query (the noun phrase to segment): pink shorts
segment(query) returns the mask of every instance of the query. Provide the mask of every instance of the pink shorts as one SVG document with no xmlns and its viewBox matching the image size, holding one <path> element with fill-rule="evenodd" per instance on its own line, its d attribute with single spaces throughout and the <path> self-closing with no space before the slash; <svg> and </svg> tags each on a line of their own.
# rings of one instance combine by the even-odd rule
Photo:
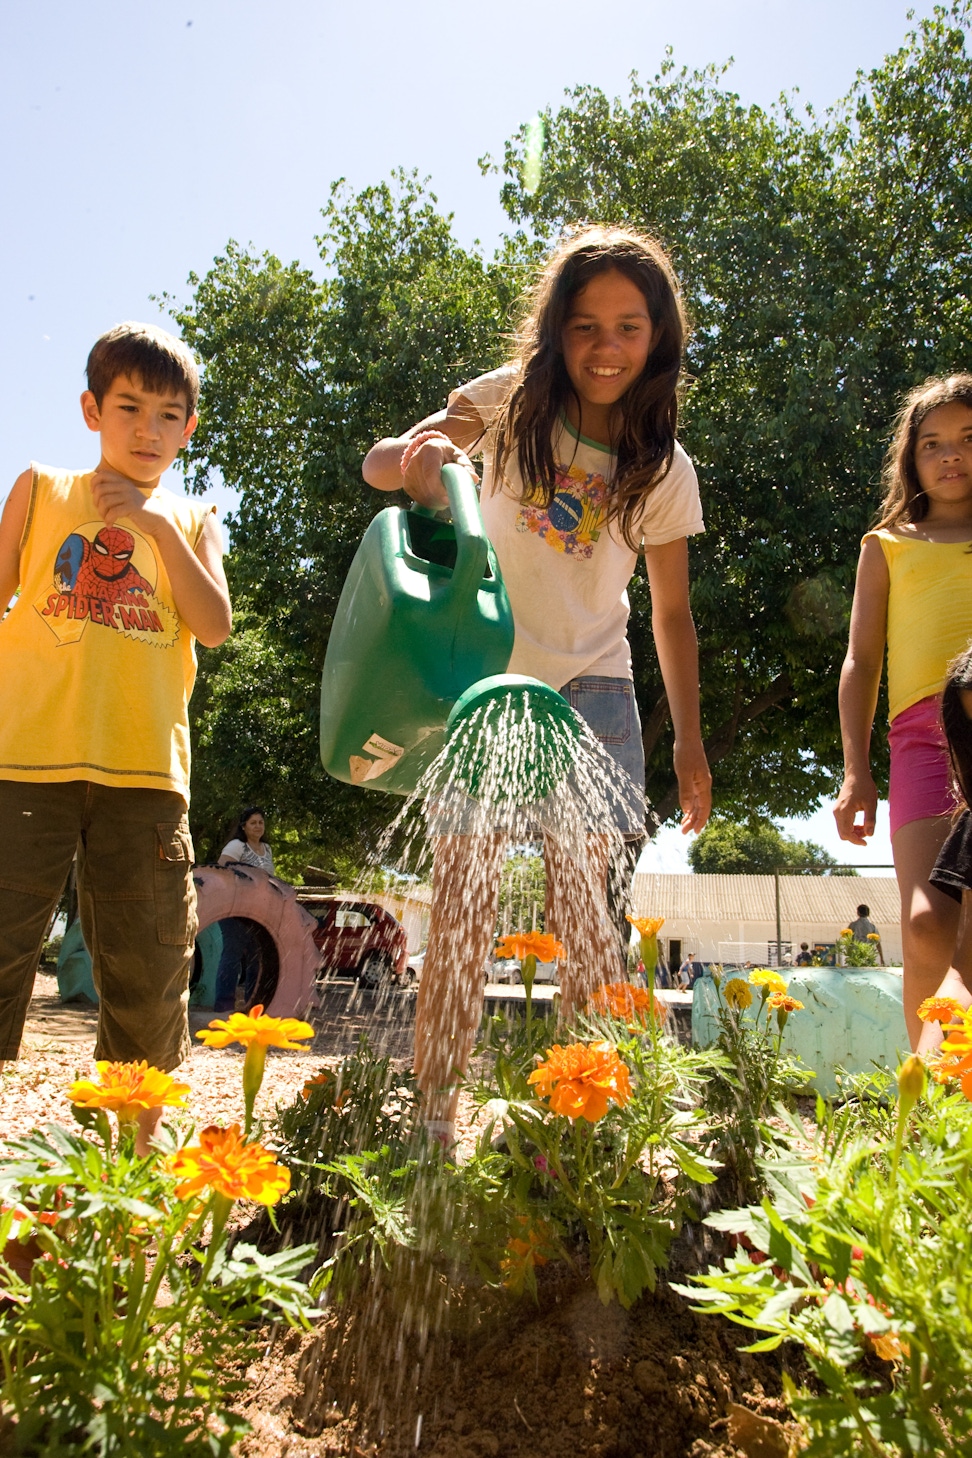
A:
<svg viewBox="0 0 972 1458">
<path fill-rule="evenodd" d="M 951 814 L 957 808 L 952 786 L 945 736 L 940 721 L 940 698 L 936 695 L 920 700 L 898 715 L 891 723 L 889 732 L 890 760 L 889 806 L 891 836 L 903 825 L 916 820 Z"/>
</svg>

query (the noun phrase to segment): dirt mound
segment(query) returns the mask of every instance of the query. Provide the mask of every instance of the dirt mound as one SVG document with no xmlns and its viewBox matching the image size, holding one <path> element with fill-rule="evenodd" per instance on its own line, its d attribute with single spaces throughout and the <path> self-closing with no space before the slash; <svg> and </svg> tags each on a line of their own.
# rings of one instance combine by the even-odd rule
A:
<svg viewBox="0 0 972 1458">
<path fill-rule="evenodd" d="M 739 1351 L 748 1334 L 717 1318 L 698 1316 L 664 1284 L 626 1313 L 617 1303 L 604 1307 L 589 1283 L 562 1269 L 543 1273 L 537 1306 L 528 1300 L 499 1312 L 481 1313 L 470 1332 L 402 1343 L 392 1351 L 362 1312 L 328 1317 L 318 1338 L 286 1338 L 253 1377 L 258 1384 L 248 1416 L 256 1429 L 239 1450 L 247 1458 L 328 1453 L 404 1458 L 417 1452 L 441 1458 L 544 1458 L 552 1450 L 587 1458 L 733 1458 L 742 1450 L 763 1458 L 787 1458 L 790 1437 L 781 1390 L 779 1354 L 756 1356 Z M 744 1426 L 748 1433 L 745 1450 L 731 1441 Z"/>
</svg>

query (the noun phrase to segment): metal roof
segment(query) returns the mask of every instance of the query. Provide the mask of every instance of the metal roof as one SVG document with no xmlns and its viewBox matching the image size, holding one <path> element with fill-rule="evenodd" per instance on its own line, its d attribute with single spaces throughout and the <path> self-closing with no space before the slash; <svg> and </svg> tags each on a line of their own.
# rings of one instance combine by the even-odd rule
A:
<svg viewBox="0 0 972 1458">
<path fill-rule="evenodd" d="M 730 920 L 738 922 L 776 922 L 775 878 L 771 875 L 738 875 L 637 873 L 633 879 L 632 900 L 637 915 L 699 920 Z M 900 898 L 895 877 L 793 875 L 779 877 L 781 921 L 833 923 L 837 930 L 855 917 L 857 904 L 867 904 L 874 923 L 897 923 L 900 917 Z"/>
</svg>

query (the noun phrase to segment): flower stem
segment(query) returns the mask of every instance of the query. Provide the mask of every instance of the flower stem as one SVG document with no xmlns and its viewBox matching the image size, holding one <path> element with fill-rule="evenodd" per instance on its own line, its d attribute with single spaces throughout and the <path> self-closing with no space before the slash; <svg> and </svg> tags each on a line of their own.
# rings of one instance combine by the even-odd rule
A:
<svg viewBox="0 0 972 1458">
<path fill-rule="evenodd" d="M 266 1056 L 266 1044 L 253 1041 L 248 1046 L 245 1057 L 243 1075 L 243 1086 L 245 1105 L 245 1119 L 244 1138 L 248 1138 L 252 1126 L 255 1101 L 263 1080 Z"/>
<path fill-rule="evenodd" d="M 532 1055 L 532 990 L 536 976 L 537 958 L 535 954 L 529 954 L 521 961 L 521 976 L 525 990 L 526 1018 L 526 1030 L 528 1054 Z"/>
<path fill-rule="evenodd" d="M 192 1283 L 189 1296 L 180 1314 L 179 1328 L 180 1334 L 179 1368 L 177 1402 L 181 1402 L 187 1386 L 192 1357 L 187 1364 L 185 1356 L 185 1344 L 192 1331 L 192 1324 L 188 1319 L 190 1311 L 201 1298 L 212 1266 L 223 1245 L 223 1238 L 227 1221 L 234 1202 L 226 1196 L 214 1191 L 211 1198 L 212 1224 L 209 1243 L 204 1261 L 197 1279 Z"/>
</svg>

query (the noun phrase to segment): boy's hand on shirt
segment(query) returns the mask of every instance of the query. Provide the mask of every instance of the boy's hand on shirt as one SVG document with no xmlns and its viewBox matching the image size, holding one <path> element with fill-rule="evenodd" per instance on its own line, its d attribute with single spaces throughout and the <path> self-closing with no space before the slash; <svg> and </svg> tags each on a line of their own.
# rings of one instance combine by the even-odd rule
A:
<svg viewBox="0 0 972 1458">
<path fill-rule="evenodd" d="M 122 517 L 129 519 L 146 535 L 155 537 L 160 529 L 172 523 L 161 500 L 153 494 L 148 494 L 134 481 L 110 468 L 101 467 L 92 474 L 91 487 L 96 508 L 108 526 L 112 526 Z"/>
</svg>

